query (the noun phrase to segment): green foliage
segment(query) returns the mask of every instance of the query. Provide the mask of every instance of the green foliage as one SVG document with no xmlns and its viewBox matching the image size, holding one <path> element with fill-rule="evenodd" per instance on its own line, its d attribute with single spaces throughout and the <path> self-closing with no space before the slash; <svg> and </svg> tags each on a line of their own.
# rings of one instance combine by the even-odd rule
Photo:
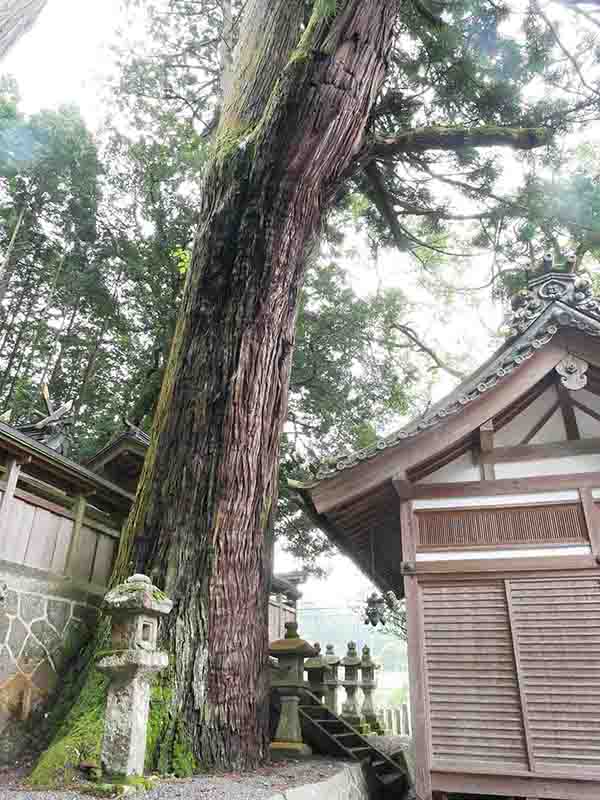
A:
<svg viewBox="0 0 600 800">
<path fill-rule="evenodd" d="M 315 15 L 320 18 L 331 16 L 335 15 L 337 10 L 337 0 L 315 0 L 314 11 Z"/>
</svg>

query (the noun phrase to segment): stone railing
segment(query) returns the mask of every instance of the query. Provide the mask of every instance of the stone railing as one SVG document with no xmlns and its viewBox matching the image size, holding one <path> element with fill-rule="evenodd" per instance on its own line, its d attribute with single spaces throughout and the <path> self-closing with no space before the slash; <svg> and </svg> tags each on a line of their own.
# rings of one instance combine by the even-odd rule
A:
<svg viewBox="0 0 600 800">
<path fill-rule="evenodd" d="M 408 704 L 404 703 L 398 706 L 392 706 L 382 707 L 378 709 L 377 714 L 379 724 L 386 734 L 410 737 L 411 733 L 410 717 Z"/>
</svg>

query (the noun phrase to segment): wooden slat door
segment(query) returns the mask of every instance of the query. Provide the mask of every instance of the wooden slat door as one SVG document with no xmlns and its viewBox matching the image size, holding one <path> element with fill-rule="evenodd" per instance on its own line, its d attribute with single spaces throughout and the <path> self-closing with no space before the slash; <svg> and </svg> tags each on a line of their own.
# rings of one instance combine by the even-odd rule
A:
<svg viewBox="0 0 600 800">
<path fill-rule="evenodd" d="M 500 579 L 468 585 L 452 583 L 423 586 L 425 645 L 430 718 L 432 764 L 437 767 L 449 763 L 454 766 L 487 763 L 514 769 L 527 769 L 529 765 L 521 704 L 520 689 L 517 677 L 505 584 Z"/>
<path fill-rule="evenodd" d="M 564 771 L 571 768 L 600 771 L 600 581 L 599 577 L 565 577 L 533 579 L 511 579 L 509 583 L 512 612 L 518 645 L 518 652 L 535 769 L 546 771 Z"/>
</svg>

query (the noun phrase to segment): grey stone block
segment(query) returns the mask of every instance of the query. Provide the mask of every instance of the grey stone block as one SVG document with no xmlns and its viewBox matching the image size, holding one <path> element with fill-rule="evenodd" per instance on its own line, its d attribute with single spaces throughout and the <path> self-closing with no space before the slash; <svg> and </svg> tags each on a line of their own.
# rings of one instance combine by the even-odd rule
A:
<svg viewBox="0 0 600 800">
<path fill-rule="evenodd" d="M 5 594 L 5 598 L 4 602 L 3 607 L 4 612 L 15 616 L 18 612 L 18 597 L 17 593 L 9 588 Z"/>
<path fill-rule="evenodd" d="M 58 676 L 49 661 L 46 658 L 36 669 L 32 679 L 36 687 L 45 695 L 51 694 L 54 690 L 58 681 Z"/>
<path fill-rule="evenodd" d="M 47 618 L 51 625 L 61 634 L 64 630 L 71 614 L 71 607 L 70 603 L 64 601 L 49 599 L 47 607 Z"/>
<path fill-rule="evenodd" d="M 24 622 L 30 622 L 35 619 L 43 618 L 46 614 L 46 601 L 44 597 L 34 595 L 22 594 L 20 600 L 20 616 Z"/>
<path fill-rule="evenodd" d="M 6 647 L 0 647 L 0 683 L 2 683 L 10 677 L 16 670 L 16 665 L 9 652 Z"/>
<path fill-rule="evenodd" d="M 0 644 L 4 643 L 7 636 L 10 625 L 10 619 L 7 614 L 0 612 Z"/>
<path fill-rule="evenodd" d="M 54 649 L 62 644 L 61 639 L 51 626 L 44 620 L 39 620 L 30 626 L 31 631 L 48 652 L 52 652 Z"/>
<path fill-rule="evenodd" d="M 46 657 L 46 653 L 41 644 L 37 641 L 33 635 L 30 635 L 27 639 L 18 660 L 19 667 L 25 672 L 29 673 L 33 671 L 36 666 Z"/>
<path fill-rule="evenodd" d="M 19 618 L 13 618 L 10 633 L 8 639 L 8 644 L 14 657 L 17 658 L 28 635 L 28 632 L 25 626 Z"/>
</svg>

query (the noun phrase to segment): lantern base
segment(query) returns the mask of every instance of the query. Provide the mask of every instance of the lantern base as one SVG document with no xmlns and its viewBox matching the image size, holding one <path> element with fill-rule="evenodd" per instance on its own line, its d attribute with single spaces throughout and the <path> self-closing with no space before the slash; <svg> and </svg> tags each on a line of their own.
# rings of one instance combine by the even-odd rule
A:
<svg viewBox="0 0 600 800">
<path fill-rule="evenodd" d="M 312 756 L 312 749 L 307 745 L 301 742 L 272 741 L 270 747 L 270 752 L 272 760 L 284 760 L 290 758 L 306 758 Z"/>
</svg>

